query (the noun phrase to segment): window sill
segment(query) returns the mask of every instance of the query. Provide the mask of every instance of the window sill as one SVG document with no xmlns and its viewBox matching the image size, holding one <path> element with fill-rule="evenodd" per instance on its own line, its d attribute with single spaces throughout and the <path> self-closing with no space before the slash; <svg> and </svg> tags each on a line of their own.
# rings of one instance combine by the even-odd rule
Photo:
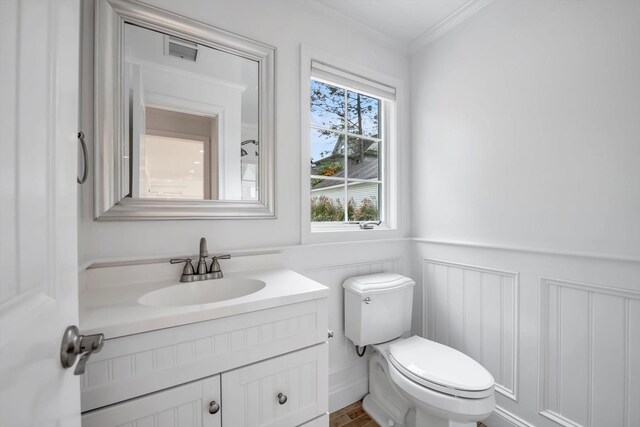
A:
<svg viewBox="0 0 640 427">
<path fill-rule="evenodd" d="M 393 228 L 387 225 L 383 224 L 372 229 L 360 229 L 358 225 L 354 224 L 327 224 L 311 223 L 307 232 L 303 234 L 302 243 L 327 243 L 336 242 L 374 240 L 402 237 L 399 229 L 395 227 Z"/>
</svg>

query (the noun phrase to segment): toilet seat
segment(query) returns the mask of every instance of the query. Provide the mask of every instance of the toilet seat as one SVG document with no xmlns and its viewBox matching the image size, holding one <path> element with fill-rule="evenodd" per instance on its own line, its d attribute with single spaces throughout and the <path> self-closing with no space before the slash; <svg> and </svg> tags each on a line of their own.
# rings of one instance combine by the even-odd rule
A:
<svg viewBox="0 0 640 427">
<path fill-rule="evenodd" d="M 480 399 L 494 395 L 494 380 L 491 374 L 477 362 L 468 356 L 450 347 L 416 336 L 390 343 L 389 348 L 389 360 L 395 369 L 406 378 L 422 386 L 448 395 L 473 399 Z"/>
</svg>

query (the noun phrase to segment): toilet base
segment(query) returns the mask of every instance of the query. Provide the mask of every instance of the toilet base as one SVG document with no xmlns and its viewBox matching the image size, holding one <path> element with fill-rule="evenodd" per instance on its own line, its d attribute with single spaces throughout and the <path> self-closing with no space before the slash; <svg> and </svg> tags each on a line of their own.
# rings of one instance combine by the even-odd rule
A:
<svg viewBox="0 0 640 427">
<path fill-rule="evenodd" d="M 477 427 L 477 422 L 460 422 L 449 420 L 443 419 L 424 412 L 417 409 L 415 413 L 415 427 Z"/>
<path fill-rule="evenodd" d="M 476 427 L 478 423 L 472 422 L 459 422 L 443 419 L 418 410 L 410 410 L 406 415 L 405 420 L 406 424 L 402 424 L 395 421 L 387 415 L 381 404 L 377 401 L 376 396 L 369 394 L 364 398 L 362 407 L 368 415 L 382 427 Z"/>
<path fill-rule="evenodd" d="M 405 424 L 398 423 L 388 416 L 384 410 L 381 405 L 372 394 L 367 394 L 364 399 L 362 406 L 366 413 L 377 423 L 382 427 L 409 427 Z"/>
</svg>

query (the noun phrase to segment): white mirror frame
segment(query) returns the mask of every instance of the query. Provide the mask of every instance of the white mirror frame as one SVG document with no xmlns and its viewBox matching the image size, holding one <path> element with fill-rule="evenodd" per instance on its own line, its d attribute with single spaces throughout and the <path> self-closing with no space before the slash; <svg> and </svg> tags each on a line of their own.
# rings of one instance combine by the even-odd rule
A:
<svg viewBox="0 0 640 427">
<path fill-rule="evenodd" d="M 96 4 L 95 24 L 94 123 L 95 128 L 94 189 L 94 216 L 96 220 L 210 219 L 275 218 L 275 48 L 167 11 L 132 0 L 98 0 Z M 186 201 L 132 199 L 123 194 L 122 158 L 121 149 L 125 140 L 123 62 L 125 22 L 185 39 L 258 62 L 259 66 L 259 138 L 260 144 L 259 167 L 259 201 L 196 200 Z"/>
</svg>

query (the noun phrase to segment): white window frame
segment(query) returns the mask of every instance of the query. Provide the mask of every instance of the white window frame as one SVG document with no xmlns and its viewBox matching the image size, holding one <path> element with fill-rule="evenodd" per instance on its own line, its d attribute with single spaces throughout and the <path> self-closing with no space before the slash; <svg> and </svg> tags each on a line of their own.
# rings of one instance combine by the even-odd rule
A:
<svg viewBox="0 0 640 427">
<path fill-rule="evenodd" d="M 303 45 L 301 49 L 301 213 L 301 243 L 315 243 L 358 240 L 367 240 L 402 237 L 398 221 L 399 194 L 397 109 L 401 95 L 402 81 L 311 47 Z M 329 222 L 312 222 L 310 218 L 311 173 L 310 168 L 311 119 L 310 108 L 310 82 L 312 78 L 312 65 L 313 61 L 325 64 L 353 75 L 396 89 L 395 101 L 383 99 L 381 124 L 382 128 L 381 170 L 382 194 L 380 215 L 384 222 L 369 230 L 362 230 L 357 223 Z M 314 79 L 350 89 L 362 93 L 368 93 L 359 89 L 356 84 L 353 88 L 342 82 L 335 83 L 314 75 Z"/>
</svg>

